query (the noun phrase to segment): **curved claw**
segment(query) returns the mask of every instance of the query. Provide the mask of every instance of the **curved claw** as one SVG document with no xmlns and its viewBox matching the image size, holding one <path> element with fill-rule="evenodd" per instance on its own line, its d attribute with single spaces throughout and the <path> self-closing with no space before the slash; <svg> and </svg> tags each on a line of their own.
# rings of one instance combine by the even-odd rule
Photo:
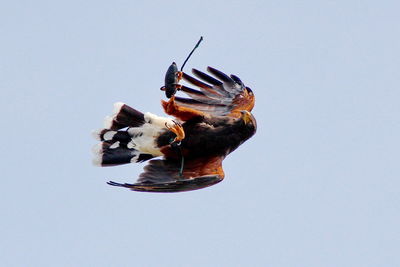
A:
<svg viewBox="0 0 400 267">
<path fill-rule="evenodd" d="M 183 72 L 182 71 L 178 71 L 177 73 L 176 71 L 176 79 L 178 83 L 182 78 L 183 76 Z"/>
<path fill-rule="evenodd" d="M 173 126 L 169 126 L 166 122 L 165 125 L 165 127 L 176 135 L 175 140 L 174 138 L 173 143 L 182 141 L 185 137 L 185 133 L 183 128 L 181 124 L 178 122 L 174 120 L 173 121 L 174 125 Z"/>
</svg>

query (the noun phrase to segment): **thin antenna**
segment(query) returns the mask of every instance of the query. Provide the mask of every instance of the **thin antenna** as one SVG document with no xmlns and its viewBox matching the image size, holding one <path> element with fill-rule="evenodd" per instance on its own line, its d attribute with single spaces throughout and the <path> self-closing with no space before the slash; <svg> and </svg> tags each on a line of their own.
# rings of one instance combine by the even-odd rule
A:
<svg viewBox="0 0 400 267">
<path fill-rule="evenodd" d="M 188 56 L 185 60 L 180 70 L 182 72 L 184 67 L 188 60 L 191 56 L 195 50 L 199 45 L 203 39 L 203 38 L 201 35 L 200 39 L 195 46 Z"/>
</svg>

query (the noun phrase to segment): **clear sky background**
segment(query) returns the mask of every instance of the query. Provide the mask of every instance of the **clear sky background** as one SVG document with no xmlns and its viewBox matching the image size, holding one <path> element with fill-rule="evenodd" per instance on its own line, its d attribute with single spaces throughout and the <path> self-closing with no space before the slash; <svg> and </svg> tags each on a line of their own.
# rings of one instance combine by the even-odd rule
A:
<svg viewBox="0 0 400 267">
<path fill-rule="evenodd" d="M 400 266 L 400 169 L 399 165 L 400 135 L 400 5 L 397 1 L 146 1 L 22 1 L 3 1 L 0 5 L 0 100 L 1 118 L 0 266 L 305 266 Z M 257 98 L 254 113 L 258 121 L 258 133 L 224 161 L 226 179 L 218 185 L 198 191 L 174 194 L 158 194 L 140 193 L 108 186 L 105 181 L 134 182 L 142 170 L 144 164 L 109 168 L 98 168 L 91 165 L 92 130 L 102 127 L 103 117 L 111 114 L 113 102 L 122 101 L 140 110 L 163 114 L 159 103 L 164 94 L 159 91 L 166 69 L 173 60 L 180 64 L 202 34 L 204 41 L 186 67 L 187 72 L 193 67 L 203 70 L 209 65 L 239 76 L 254 92 Z"/>
</svg>

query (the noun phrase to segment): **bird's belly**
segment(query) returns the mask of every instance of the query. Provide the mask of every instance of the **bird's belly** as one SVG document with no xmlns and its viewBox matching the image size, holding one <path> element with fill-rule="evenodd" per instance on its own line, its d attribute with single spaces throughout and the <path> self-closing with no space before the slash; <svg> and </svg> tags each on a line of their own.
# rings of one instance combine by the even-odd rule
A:
<svg viewBox="0 0 400 267">
<path fill-rule="evenodd" d="M 232 144 L 226 137 L 213 134 L 209 134 L 206 132 L 202 133 L 198 133 L 193 135 L 188 134 L 182 142 L 182 148 L 189 153 L 189 156 L 197 157 L 206 156 L 220 156 L 228 154 L 231 149 Z"/>
</svg>

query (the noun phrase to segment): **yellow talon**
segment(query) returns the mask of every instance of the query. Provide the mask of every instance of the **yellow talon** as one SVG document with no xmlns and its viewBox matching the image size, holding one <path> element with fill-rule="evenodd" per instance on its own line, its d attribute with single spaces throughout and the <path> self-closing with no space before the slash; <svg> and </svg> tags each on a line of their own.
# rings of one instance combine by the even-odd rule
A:
<svg viewBox="0 0 400 267">
<path fill-rule="evenodd" d="M 174 125 L 172 127 L 166 124 L 165 123 L 166 128 L 174 133 L 175 133 L 176 136 L 173 142 L 178 142 L 182 141 L 185 137 L 185 133 L 183 128 L 181 124 L 178 122 L 174 120 Z"/>
</svg>

